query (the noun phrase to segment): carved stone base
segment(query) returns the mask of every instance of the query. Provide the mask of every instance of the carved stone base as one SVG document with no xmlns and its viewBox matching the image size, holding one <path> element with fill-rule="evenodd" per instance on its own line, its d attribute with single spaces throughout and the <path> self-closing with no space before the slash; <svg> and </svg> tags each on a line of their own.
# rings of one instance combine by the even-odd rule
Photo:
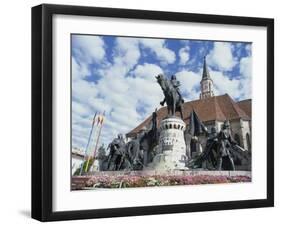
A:
<svg viewBox="0 0 281 226">
<path fill-rule="evenodd" d="M 187 160 L 186 151 L 186 146 L 184 137 L 184 133 L 186 126 L 183 120 L 177 117 L 169 117 L 162 120 L 160 126 L 159 152 L 154 158 L 152 163 L 149 164 L 148 168 L 156 170 L 166 170 L 183 169 L 187 169 L 186 164 Z"/>
</svg>

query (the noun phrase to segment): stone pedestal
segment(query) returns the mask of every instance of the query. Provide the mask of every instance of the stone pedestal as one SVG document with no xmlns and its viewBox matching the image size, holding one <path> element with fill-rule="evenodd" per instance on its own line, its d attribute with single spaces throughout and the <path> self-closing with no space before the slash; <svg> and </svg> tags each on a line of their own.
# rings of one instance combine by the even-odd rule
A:
<svg viewBox="0 0 281 226">
<path fill-rule="evenodd" d="M 160 126 L 160 133 L 159 144 L 158 149 L 159 147 L 159 153 L 154 157 L 153 161 L 150 165 L 150 168 L 157 170 L 167 170 L 182 169 L 186 169 L 185 164 L 187 160 L 186 151 L 186 146 L 184 137 L 184 133 L 186 126 L 183 120 L 177 117 L 169 117 L 162 120 Z"/>
</svg>

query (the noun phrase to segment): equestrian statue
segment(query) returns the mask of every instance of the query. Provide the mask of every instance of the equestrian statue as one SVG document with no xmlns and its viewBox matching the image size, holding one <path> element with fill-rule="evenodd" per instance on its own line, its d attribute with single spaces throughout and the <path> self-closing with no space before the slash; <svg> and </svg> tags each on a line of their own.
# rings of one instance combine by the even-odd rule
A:
<svg viewBox="0 0 281 226">
<path fill-rule="evenodd" d="M 177 80 L 175 75 L 172 76 L 170 80 L 166 78 L 163 74 L 158 74 L 160 75 L 156 76 L 157 81 L 161 88 L 163 92 L 164 96 L 164 100 L 159 103 L 163 106 L 166 102 L 167 106 L 168 114 L 170 116 L 175 116 L 176 111 L 180 112 L 181 117 L 183 120 L 182 104 L 183 106 L 184 101 L 181 95 L 179 90 L 180 82 Z"/>
</svg>

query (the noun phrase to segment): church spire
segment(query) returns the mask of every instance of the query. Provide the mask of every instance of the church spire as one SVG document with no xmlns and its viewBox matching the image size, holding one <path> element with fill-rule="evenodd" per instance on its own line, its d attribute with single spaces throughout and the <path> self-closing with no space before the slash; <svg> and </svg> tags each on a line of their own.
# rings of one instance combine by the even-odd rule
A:
<svg viewBox="0 0 281 226">
<path fill-rule="evenodd" d="M 206 61 L 206 56 L 204 56 L 203 69 L 202 75 L 202 79 L 200 83 L 201 85 L 201 90 L 200 99 L 203 99 L 208 98 L 214 96 L 213 87 L 213 82 L 210 76 Z"/>
<path fill-rule="evenodd" d="M 210 76 L 208 68 L 206 62 L 206 56 L 204 56 L 203 71 L 202 76 L 202 80 L 205 79 L 211 79 Z"/>
</svg>

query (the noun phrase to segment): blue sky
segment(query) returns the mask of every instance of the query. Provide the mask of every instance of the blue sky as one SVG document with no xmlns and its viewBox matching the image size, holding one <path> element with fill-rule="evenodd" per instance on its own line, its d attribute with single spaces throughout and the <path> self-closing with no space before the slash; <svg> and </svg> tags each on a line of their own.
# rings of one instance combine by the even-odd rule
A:
<svg viewBox="0 0 281 226">
<path fill-rule="evenodd" d="M 205 55 L 211 77 L 214 81 L 215 95 L 219 95 L 227 93 L 235 100 L 240 100 L 251 98 L 251 86 L 252 52 L 250 43 L 236 42 L 228 42 L 193 40 L 161 39 L 105 36 L 85 35 L 72 35 L 72 138 L 73 146 L 81 149 L 85 149 L 86 144 L 91 125 L 91 120 L 95 112 L 106 112 L 106 118 L 101 134 L 101 143 L 107 144 L 119 133 L 127 133 L 151 114 L 154 109 L 160 107 L 159 103 L 163 98 L 163 94 L 155 78 L 156 74 L 163 73 L 168 77 L 174 74 L 181 83 L 181 90 L 186 102 L 199 98 L 203 59 Z"/>
</svg>

